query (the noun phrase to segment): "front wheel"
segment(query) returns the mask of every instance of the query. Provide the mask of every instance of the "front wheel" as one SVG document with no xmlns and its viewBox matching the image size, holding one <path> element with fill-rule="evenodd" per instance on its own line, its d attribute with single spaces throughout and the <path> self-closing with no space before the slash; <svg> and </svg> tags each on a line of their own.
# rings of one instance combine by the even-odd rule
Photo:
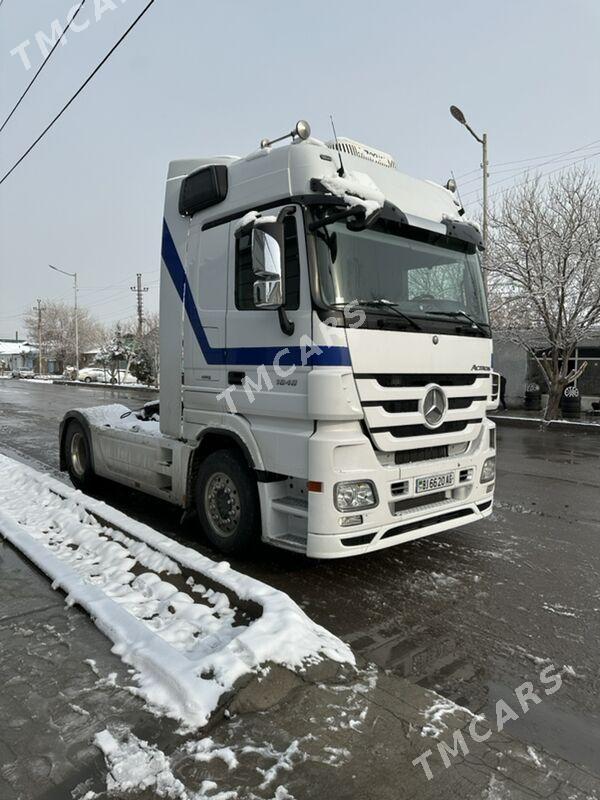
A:
<svg viewBox="0 0 600 800">
<path fill-rule="evenodd" d="M 261 520 L 256 480 L 241 457 L 234 450 L 222 449 L 208 455 L 199 468 L 195 489 L 195 498 L 198 515 L 203 529 L 210 542 L 220 551 L 229 554 L 245 553 L 260 537 Z"/>
<path fill-rule="evenodd" d="M 95 480 L 95 474 L 92 469 L 91 448 L 87 433 L 79 422 L 71 420 L 68 425 L 64 440 L 64 458 L 70 478 L 75 487 L 82 490 L 91 488 Z"/>
</svg>

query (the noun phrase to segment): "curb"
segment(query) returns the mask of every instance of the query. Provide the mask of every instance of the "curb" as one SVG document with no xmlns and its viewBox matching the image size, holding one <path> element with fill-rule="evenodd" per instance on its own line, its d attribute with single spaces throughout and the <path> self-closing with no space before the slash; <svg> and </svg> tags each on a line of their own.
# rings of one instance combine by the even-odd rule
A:
<svg viewBox="0 0 600 800">
<path fill-rule="evenodd" d="M 66 380 L 53 380 L 47 382 L 55 385 L 76 386 L 82 388 L 101 388 L 116 391 L 120 391 L 124 390 L 129 391 L 159 392 L 159 388 L 152 386 L 142 386 L 122 384 L 114 384 L 95 382 L 72 381 Z"/>
<path fill-rule="evenodd" d="M 596 423 L 559 420 L 554 420 L 545 424 L 541 418 L 535 418 L 504 416 L 490 416 L 489 419 L 500 425 L 504 425 L 516 427 L 539 429 L 544 426 L 552 430 L 556 430 L 576 432 L 588 432 L 600 434 L 600 424 Z"/>
</svg>

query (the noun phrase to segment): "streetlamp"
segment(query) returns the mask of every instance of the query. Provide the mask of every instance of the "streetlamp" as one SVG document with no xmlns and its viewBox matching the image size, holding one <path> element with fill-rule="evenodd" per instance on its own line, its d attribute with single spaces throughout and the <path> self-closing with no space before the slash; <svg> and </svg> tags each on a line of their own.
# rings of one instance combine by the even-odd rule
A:
<svg viewBox="0 0 600 800">
<path fill-rule="evenodd" d="M 75 326 L 75 339 L 76 361 L 76 370 L 78 375 L 79 369 L 79 340 L 78 317 L 78 276 L 77 272 L 71 273 L 65 271 L 53 265 L 47 265 L 53 270 L 73 278 L 74 280 L 74 304 Z"/>
<path fill-rule="evenodd" d="M 483 133 L 481 137 L 477 135 L 467 122 L 464 114 L 457 106 L 451 105 L 450 112 L 453 117 L 468 130 L 471 135 L 482 145 L 483 195 L 483 242 L 487 254 L 488 234 L 488 169 L 489 165 L 488 160 L 488 144 L 487 133 Z"/>
</svg>

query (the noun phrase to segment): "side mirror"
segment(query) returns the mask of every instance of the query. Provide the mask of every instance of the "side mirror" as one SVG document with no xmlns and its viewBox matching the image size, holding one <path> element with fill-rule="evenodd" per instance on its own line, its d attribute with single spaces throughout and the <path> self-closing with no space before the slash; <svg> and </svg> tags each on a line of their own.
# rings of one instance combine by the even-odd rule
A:
<svg viewBox="0 0 600 800">
<path fill-rule="evenodd" d="M 253 271 L 257 279 L 254 283 L 254 303 L 257 308 L 268 309 L 276 309 L 282 307 L 284 300 L 283 273 L 283 261 L 281 247 L 277 238 L 269 232 L 257 226 L 252 229 L 252 261 Z"/>
</svg>

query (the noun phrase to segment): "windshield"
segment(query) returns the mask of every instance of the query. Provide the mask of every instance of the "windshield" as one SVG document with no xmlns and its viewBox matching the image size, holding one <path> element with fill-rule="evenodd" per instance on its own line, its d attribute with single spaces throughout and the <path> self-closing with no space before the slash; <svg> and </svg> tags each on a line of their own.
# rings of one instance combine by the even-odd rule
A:
<svg viewBox="0 0 600 800">
<path fill-rule="evenodd" d="M 317 255 L 321 296 L 325 305 L 337 307 L 354 302 L 385 301 L 413 319 L 431 322 L 433 327 L 448 330 L 448 325 L 473 327 L 473 322 L 488 326 L 487 308 L 479 258 L 474 245 L 446 236 L 379 220 L 374 230 L 351 231 L 341 222 L 332 224 L 317 232 Z M 384 307 L 371 304 L 374 313 Z"/>
</svg>

